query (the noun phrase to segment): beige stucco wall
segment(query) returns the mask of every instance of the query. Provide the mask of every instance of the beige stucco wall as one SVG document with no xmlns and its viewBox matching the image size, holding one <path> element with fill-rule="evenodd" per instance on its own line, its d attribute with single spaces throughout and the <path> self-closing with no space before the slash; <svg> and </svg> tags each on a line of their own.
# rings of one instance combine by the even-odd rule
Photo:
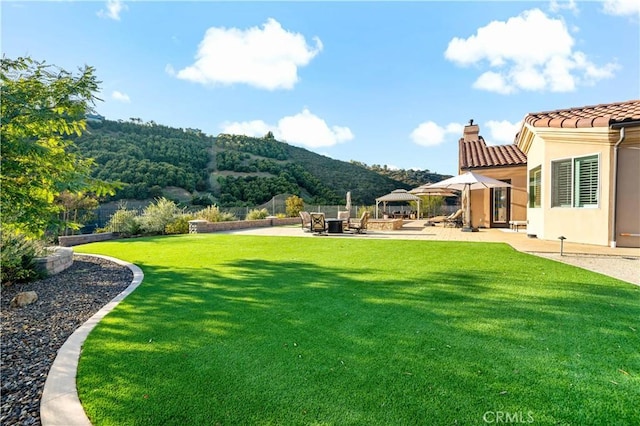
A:
<svg viewBox="0 0 640 426">
<path fill-rule="evenodd" d="M 617 193 L 616 222 L 616 245 L 619 247 L 640 247 L 640 128 L 627 131 L 627 136 L 624 142 L 620 145 L 618 153 L 618 174 Z"/>
<path fill-rule="evenodd" d="M 534 136 L 528 152 L 524 151 L 527 155 L 527 192 L 528 190 L 528 181 L 531 170 L 541 167 L 541 176 L 545 176 L 550 165 L 545 162 L 545 145 L 540 137 Z M 544 211 L 542 207 L 535 208 L 527 206 L 527 234 L 540 238 L 544 238 Z M 542 188 L 541 193 L 541 200 L 543 207 L 548 194 Z M 533 133 L 527 133 L 527 136 L 531 137 Z"/>
<path fill-rule="evenodd" d="M 546 195 L 543 207 L 546 218 L 544 228 L 545 237 L 552 239 L 563 235 L 570 241 L 592 244 L 608 245 L 609 211 L 611 170 L 611 147 L 608 142 L 608 133 L 600 133 L 588 132 L 584 138 L 568 142 L 569 137 L 560 136 L 559 140 L 552 138 L 546 139 L 545 158 L 547 167 L 543 179 L 543 190 Z M 597 208 L 551 207 L 551 162 L 557 160 L 599 154 L 600 179 L 599 184 L 599 204 Z"/>
<path fill-rule="evenodd" d="M 527 169 L 525 164 L 521 166 L 507 167 L 486 168 L 469 170 L 462 170 L 462 172 L 470 171 L 499 180 L 511 180 L 511 209 L 510 220 L 517 220 L 522 221 L 526 220 L 527 210 Z M 471 207 L 471 219 L 473 227 L 489 228 L 491 225 L 491 191 L 487 189 L 485 190 L 472 190 L 470 199 Z"/>
<path fill-rule="evenodd" d="M 556 239 L 560 236 L 566 237 L 568 241 L 600 245 L 609 245 L 611 241 L 613 191 L 612 190 L 613 168 L 613 147 L 619 136 L 619 131 L 605 128 L 564 129 L 552 128 L 531 128 L 525 124 L 519 146 L 527 154 L 528 162 L 527 166 L 528 172 L 541 165 L 542 181 L 541 195 L 542 199 L 542 208 L 527 208 L 528 227 L 526 232 L 543 239 Z M 599 158 L 599 204 L 596 208 L 551 207 L 551 161 L 578 157 L 598 154 Z M 638 186 L 633 187 L 633 182 L 638 182 L 638 170 L 632 166 L 625 168 L 624 175 L 618 177 L 618 184 L 624 187 L 631 185 L 627 191 L 638 193 Z M 638 198 L 629 197 L 629 201 L 622 201 L 624 211 L 634 208 L 638 212 Z M 630 133 L 629 144 L 640 136 L 635 130 Z M 630 157 L 625 161 L 633 163 L 635 154 L 624 154 Z"/>
</svg>

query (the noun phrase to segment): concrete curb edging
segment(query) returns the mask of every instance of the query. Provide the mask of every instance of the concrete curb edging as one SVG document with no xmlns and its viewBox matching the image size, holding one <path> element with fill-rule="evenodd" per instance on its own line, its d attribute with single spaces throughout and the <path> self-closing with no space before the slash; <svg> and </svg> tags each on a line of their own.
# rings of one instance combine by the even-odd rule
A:
<svg viewBox="0 0 640 426">
<path fill-rule="evenodd" d="M 65 342 L 59 350 L 47 376 L 42 394 L 40 406 L 40 413 L 41 421 L 44 426 L 90 426 L 91 424 L 83 409 L 77 393 L 76 382 L 77 368 L 82 346 L 92 329 L 112 310 L 125 298 L 137 288 L 144 278 L 142 270 L 138 266 L 113 257 L 98 255 L 88 255 L 105 259 L 127 267 L 133 272 L 134 276 L 130 285 L 113 299 L 104 306 L 76 330 Z"/>
</svg>

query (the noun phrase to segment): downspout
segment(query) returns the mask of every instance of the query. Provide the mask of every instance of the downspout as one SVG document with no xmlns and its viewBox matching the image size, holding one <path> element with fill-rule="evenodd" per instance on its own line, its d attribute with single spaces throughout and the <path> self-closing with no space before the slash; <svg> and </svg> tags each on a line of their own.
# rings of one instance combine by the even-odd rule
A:
<svg viewBox="0 0 640 426">
<path fill-rule="evenodd" d="M 613 175 L 612 190 L 613 194 L 612 201 L 612 216 L 610 234 L 611 232 L 611 238 L 610 247 L 615 248 L 617 244 L 617 238 L 616 234 L 617 230 L 616 216 L 617 200 L 617 186 L 618 164 L 618 152 L 620 144 L 624 141 L 625 135 L 625 128 L 623 125 L 620 129 L 620 134 L 619 138 L 614 147 L 613 164 Z"/>
</svg>

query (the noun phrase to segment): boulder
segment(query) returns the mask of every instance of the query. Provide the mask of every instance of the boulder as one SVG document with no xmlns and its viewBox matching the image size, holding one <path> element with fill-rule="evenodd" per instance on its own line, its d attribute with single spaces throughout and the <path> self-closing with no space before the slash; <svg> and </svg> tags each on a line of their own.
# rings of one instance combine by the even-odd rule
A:
<svg viewBox="0 0 640 426">
<path fill-rule="evenodd" d="M 34 302 L 38 299 L 37 293 L 34 291 L 28 291 L 26 292 L 20 292 L 11 300 L 10 305 L 11 307 L 18 308 L 25 306 Z"/>
</svg>

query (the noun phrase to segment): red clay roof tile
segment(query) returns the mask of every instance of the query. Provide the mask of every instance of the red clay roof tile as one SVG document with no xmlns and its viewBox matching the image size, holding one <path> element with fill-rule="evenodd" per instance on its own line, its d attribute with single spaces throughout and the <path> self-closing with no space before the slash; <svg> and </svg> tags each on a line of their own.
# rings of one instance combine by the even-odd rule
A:
<svg viewBox="0 0 640 426">
<path fill-rule="evenodd" d="M 463 137 L 459 141 L 459 164 L 461 169 L 466 169 L 484 167 L 499 167 L 506 166 L 525 165 L 527 160 L 525 154 L 514 144 L 505 145 L 487 146 L 483 138 L 479 136 L 479 140 L 464 141 Z"/>
<path fill-rule="evenodd" d="M 607 127 L 615 123 L 621 123 L 627 121 L 631 121 L 640 120 L 640 100 L 632 100 L 628 101 L 615 103 L 594 105 L 528 114 L 524 122 L 534 127 L 572 128 L 599 127 Z"/>
</svg>

